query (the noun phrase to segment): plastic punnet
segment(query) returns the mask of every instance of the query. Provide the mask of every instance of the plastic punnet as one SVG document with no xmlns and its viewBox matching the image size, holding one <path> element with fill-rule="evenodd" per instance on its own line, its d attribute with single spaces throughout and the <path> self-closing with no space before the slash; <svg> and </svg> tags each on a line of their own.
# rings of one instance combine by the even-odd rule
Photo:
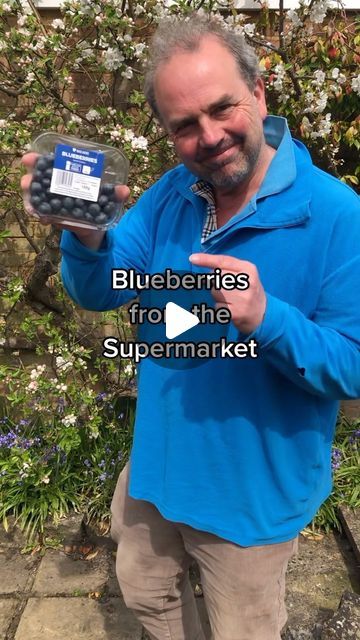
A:
<svg viewBox="0 0 360 640">
<path fill-rule="evenodd" d="M 45 216 L 52 222 L 65 223 L 71 226 L 99 229 L 106 229 L 115 225 L 119 220 L 123 212 L 123 205 L 115 196 L 115 184 L 126 184 L 128 175 L 129 163 L 123 152 L 113 147 L 95 142 L 53 132 L 45 132 L 35 138 L 30 149 L 40 155 L 35 165 L 27 199 L 33 213 L 39 217 Z"/>
</svg>

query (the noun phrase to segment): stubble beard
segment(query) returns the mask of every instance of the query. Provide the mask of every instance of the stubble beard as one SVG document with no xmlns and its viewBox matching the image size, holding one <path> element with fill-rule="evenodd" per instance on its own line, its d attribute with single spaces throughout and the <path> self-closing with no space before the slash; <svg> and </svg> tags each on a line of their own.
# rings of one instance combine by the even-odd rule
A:
<svg viewBox="0 0 360 640">
<path fill-rule="evenodd" d="M 262 140 L 260 139 L 248 149 L 239 150 L 235 158 L 229 162 L 224 161 L 223 165 L 213 169 L 207 169 L 201 172 L 200 177 L 211 184 L 214 188 L 230 190 L 244 184 L 252 175 L 258 162 L 262 147 Z M 229 168 L 235 164 L 234 170 Z"/>
</svg>

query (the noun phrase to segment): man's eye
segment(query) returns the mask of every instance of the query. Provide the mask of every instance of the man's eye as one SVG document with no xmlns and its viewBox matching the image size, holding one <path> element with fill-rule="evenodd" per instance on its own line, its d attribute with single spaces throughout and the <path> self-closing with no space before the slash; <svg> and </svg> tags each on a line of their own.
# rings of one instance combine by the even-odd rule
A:
<svg viewBox="0 0 360 640">
<path fill-rule="evenodd" d="M 228 104 L 224 104 L 226 105 L 221 105 L 215 110 L 218 112 L 226 112 L 226 111 L 231 109 L 232 105 Z"/>
<path fill-rule="evenodd" d="M 188 122 L 190 123 L 185 123 L 181 125 L 177 128 L 176 133 L 180 133 L 192 126 L 193 123 Z"/>
</svg>

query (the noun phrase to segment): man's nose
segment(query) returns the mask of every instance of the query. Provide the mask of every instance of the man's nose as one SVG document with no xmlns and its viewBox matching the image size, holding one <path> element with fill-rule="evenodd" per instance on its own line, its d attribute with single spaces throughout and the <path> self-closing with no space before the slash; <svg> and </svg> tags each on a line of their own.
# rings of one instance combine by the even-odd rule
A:
<svg viewBox="0 0 360 640">
<path fill-rule="evenodd" d="M 199 141 L 199 146 L 202 148 L 216 148 L 221 142 L 224 136 L 224 134 L 220 123 L 209 117 L 205 117 L 204 119 L 200 120 L 199 125 L 200 130 Z"/>
</svg>

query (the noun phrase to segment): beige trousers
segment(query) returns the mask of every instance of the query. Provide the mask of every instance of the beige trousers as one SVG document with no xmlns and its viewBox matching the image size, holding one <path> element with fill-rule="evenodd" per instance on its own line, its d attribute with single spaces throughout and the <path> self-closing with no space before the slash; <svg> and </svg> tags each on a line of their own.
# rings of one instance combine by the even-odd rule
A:
<svg viewBox="0 0 360 640">
<path fill-rule="evenodd" d="M 132 609 L 153 640 L 205 640 L 197 611 L 196 603 L 189 579 L 188 570 L 194 559 L 198 563 L 204 595 L 212 633 L 211 640 L 280 640 L 280 632 L 285 624 L 287 617 L 284 601 L 285 587 L 285 573 L 289 559 L 297 550 L 297 538 L 288 542 L 262 546 L 242 547 L 222 539 L 212 534 L 164 519 L 155 506 L 146 501 L 135 500 L 128 496 L 128 464 L 119 477 L 111 505 L 112 517 L 111 537 L 118 544 L 116 564 L 117 577 L 126 605 Z"/>
</svg>

